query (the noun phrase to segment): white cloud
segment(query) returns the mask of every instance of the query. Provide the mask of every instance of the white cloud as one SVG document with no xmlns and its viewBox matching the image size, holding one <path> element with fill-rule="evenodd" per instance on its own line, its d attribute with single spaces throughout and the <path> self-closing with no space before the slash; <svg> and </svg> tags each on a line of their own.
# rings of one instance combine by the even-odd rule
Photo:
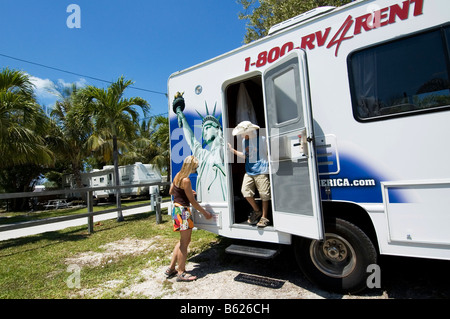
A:
<svg viewBox="0 0 450 319">
<path fill-rule="evenodd" d="M 33 76 L 29 76 L 30 81 L 34 84 L 35 87 L 34 90 L 38 100 L 56 99 L 55 98 L 55 94 L 53 93 L 55 88 L 55 84 L 51 80 L 47 79 L 43 79 Z"/>
<path fill-rule="evenodd" d="M 80 78 L 79 80 L 74 82 L 77 86 L 78 88 L 87 86 L 88 84 L 88 83 L 85 78 Z M 62 87 L 69 87 L 74 83 L 68 82 L 66 82 L 62 79 L 58 79 L 57 84 Z"/>
<path fill-rule="evenodd" d="M 63 79 L 57 79 L 56 83 L 49 79 L 44 79 L 30 75 L 29 74 L 29 79 L 35 85 L 34 91 L 38 102 L 45 105 L 49 106 L 53 105 L 56 101 L 58 96 L 56 92 L 56 87 L 68 87 L 72 85 L 72 83 L 64 81 Z M 89 83 L 83 78 L 81 78 L 74 83 L 79 87 L 84 87 Z"/>
</svg>

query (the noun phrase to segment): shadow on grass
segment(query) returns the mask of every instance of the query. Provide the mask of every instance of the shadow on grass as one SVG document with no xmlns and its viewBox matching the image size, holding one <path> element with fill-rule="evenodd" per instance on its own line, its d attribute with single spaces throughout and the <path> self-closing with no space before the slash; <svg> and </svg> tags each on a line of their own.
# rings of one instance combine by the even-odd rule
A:
<svg viewBox="0 0 450 319">
<path fill-rule="evenodd" d="M 42 248 L 65 242 L 74 242 L 90 238 L 92 234 L 88 234 L 87 225 L 82 225 L 55 231 L 50 231 L 39 234 L 23 237 L 0 241 L 0 258 L 14 255 L 25 252 L 38 250 Z M 126 226 L 130 222 L 146 220 L 156 215 L 156 211 L 126 216 L 123 222 L 118 222 L 114 220 L 107 220 L 95 223 L 94 226 L 94 234 L 97 234 Z M 18 249 L 13 252 L 7 252 L 6 249 L 11 248 L 19 248 L 22 247 L 25 249 Z M 166 220 L 162 220 L 162 225 L 169 222 Z M 39 245 L 40 241 L 42 244 Z"/>
</svg>

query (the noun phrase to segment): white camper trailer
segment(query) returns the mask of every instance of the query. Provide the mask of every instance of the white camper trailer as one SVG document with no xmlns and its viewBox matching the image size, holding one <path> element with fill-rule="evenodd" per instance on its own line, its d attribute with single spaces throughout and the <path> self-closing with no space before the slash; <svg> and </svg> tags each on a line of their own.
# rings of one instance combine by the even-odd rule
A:
<svg viewBox="0 0 450 319">
<path fill-rule="evenodd" d="M 156 182 L 161 182 L 162 178 L 160 172 L 154 165 L 150 164 L 143 164 L 139 162 L 132 165 L 119 166 L 120 185 L 128 185 L 149 183 Z M 142 195 L 146 195 L 150 193 L 154 193 L 155 188 L 159 192 L 159 185 L 153 186 L 123 188 L 120 192 L 124 195 L 131 195 L 135 196 Z"/>
<path fill-rule="evenodd" d="M 196 226 L 227 237 L 282 244 L 293 244 L 298 263 L 307 277 L 326 288 L 339 291 L 355 292 L 365 288 L 370 264 L 376 264 L 379 254 L 441 259 L 450 260 L 450 167 L 445 161 L 450 131 L 450 2 L 446 0 L 369 0 L 352 2 L 346 6 L 317 8 L 273 27 L 267 37 L 170 76 L 168 83 L 171 140 L 172 178 L 178 172 L 185 157 L 192 154 L 200 159 L 198 175 L 192 175 L 199 202 L 208 210 L 214 212 L 214 218 L 208 221 L 194 211 L 194 222 Z M 245 164 L 226 149 L 227 142 L 239 150 L 240 142 L 229 131 L 245 118 L 261 126 L 260 134 L 266 134 L 271 184 L 271 225 L 262 229 L 246 222 L 250 209 L 240 191 Z"/>
<path fill-rule="evenodd" d="M 136 184 L 157 183 L 163 181 L 159 170 L 152 164 L 144 164 L 137 162 L 134 164 L 119 166 L 119 171 L 120 185 L 123 186 Z M 82 182 L 85 187 L 106 187 L 115 186 L 114 173 L 114 165 L 107 165 L 100 169 L 94 169 L 90 172 L 81 174 Z M 148 195 L 157 192 L 159 193 L 159 185 L 153 186 L 139 186 L 121 189 L 121 196 L 131 196 Z M 104 199 L 114 196 L 115 192 L 113 189 L 107 189 L 103 190 L 96 190 L 93 195 L 97 200 Z M 71 188 L 75 188 L 75 183 L 72 175 L 64 175 L 65 186 L 70 185 Z"/>
<path fill-rule="evenodd" d="M 89 181 L 89 187 L 105 187 L 114 186 L 114 166 L 110 165 L 106 165 L 101 169 L 94 169 L 90 172 L 82 174 L 82 179 L 85 178 Z M 93 195 L 96 200 L 107 199 L 111 196 L 114 196 L 114 190 L 108 189 L 98 190 L 93 192 Z"/>
</svg>

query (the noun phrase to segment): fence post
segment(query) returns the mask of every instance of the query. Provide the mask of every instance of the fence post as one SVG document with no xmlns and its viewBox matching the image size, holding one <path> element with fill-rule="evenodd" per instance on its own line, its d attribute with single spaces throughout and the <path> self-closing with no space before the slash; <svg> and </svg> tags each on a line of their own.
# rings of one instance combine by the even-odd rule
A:
<svg viewBox="0 0 450 319">
<path fill-rule="evenodd" d="M 122 212 L 121 203 L 121 190 L 120 186 L 116 185 L 117 187 L 115 188 L 116 192 L 116 196 L 117 214 L 118 212 L 117 218 L 117 222 L 121 222 L 125 220 L 124 219 Z"/>
<path fill-rule="evenodd" d="M 157 194 L 153 193 L 150 195 L 151 201 L 150 199 L 151 207 L 151 211 L 155 211 L 156 209 L 156 195 Z"/>
<path fill-rule="evenodd" d="M 92 234 L 94 232 L 94 228 L 93 215 L 92 216 L 93 210 L 93 191 L 88 191 L 87 194 L 87 205 L 88 213 L 90 214 L 88 217 L 88 230 L 89 234 Z"/>
<path fill-rule="evenodd" d="M 160 196 L 156 196 L 156 222 L 157 224 L 161 224 L 162 222 L 161 207 L 161 203 L 162 197 Z"/>
</svg>

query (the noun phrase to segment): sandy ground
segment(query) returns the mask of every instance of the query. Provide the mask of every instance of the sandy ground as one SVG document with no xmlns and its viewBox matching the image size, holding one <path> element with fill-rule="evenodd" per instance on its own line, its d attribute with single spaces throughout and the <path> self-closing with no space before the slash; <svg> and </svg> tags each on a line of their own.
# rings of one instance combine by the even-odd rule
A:
<svg viewBox="0 0 450 319">
<path fill-rule="evenodd" d="M 380 261 L 382 289 L 368 290 L 359 295 L 342 295 L 321 290 L 309 282 L 303 275 L 296 264 L 289 248 L 285 248 L 275 259 L 265 260 L 225 254 L 223 245 L 217 245 L 189 259 L 187 266 L 188 272 L 199 277 L 195 282 L 177 282 L 175 278 L 167 279 L 163 272 L 168 266 L 157 267 L 150 265 L 145 269 L 126 287 L 120 280 L 111 280 L 95 288 L 81 290 L 77 292 L 78 297 L 91 298 L 99 298 L 109 290 L 121 287 L 119 297 L 124 298 L 193 299 L 362 299 L 413 298 L 450 298 L 450 283 L 446 273 L 449 268 L 450 262 L 394 257 L 382 257 Z M 104 245 L 105 252 L 89 252 L 66 259 L 67 264 L 75 263 L 83 267 L 95 267 L 102 263 L 113 262 L 122 255 L 141 254 L 154 249 L 162 249 L 157 243 L 159 239 L 141 240 L 127 238 L 120 241 Z"/>
</svg>

